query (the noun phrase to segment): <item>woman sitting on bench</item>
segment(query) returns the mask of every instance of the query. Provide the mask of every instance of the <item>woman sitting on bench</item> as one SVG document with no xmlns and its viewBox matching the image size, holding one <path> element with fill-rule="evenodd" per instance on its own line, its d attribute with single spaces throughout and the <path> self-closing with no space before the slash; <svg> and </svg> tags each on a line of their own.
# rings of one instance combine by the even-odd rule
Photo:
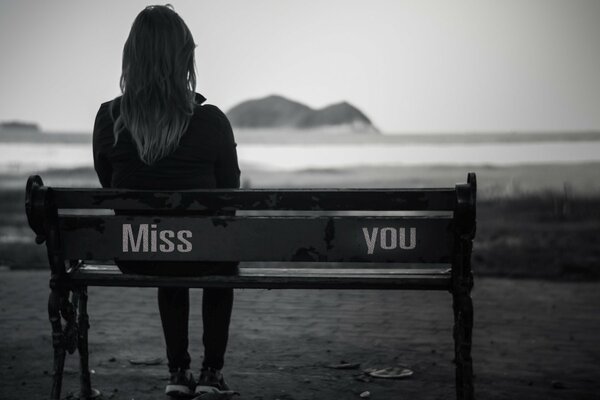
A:
<svg viewBox="0 0 600 400">
<path fill-rule="evenodd" d="M 227 117 L 216 106 L 203 104 L 206 98 L 195 92 L 196 82 L 194 52 L 196 46 L 190 31 L 178 14 L 169 6 L 149 6 L 140 12 L 133 24 L 123 50 L 122 71 L 120 83 L 122 95 L 101 105 L 96 118 L 93 134 L 93 151 L 95 168 L 102 186 L 114 188 L 162 190 L 178 190 L 212 188 L 239 188 L 240 176 L 233 133 Z M 165 393 L 172 396 L 186 396 L 228 389 L 221 372 L 224 362 L 233 298 L 233 288 L 203 288 L 203 332 L 204 358 L 199 380 L 195 381 L 190 371 L 190 359 L 188 345 L 189 288 L 158 288 L 158 303 L 165 339 L 169 370 L 171 374 Z M 201 265 L 194 263 L 118 262 L 119 267 L 126 273 L 161 274 L 235 273 L 237 265 Z"/>
</svg>

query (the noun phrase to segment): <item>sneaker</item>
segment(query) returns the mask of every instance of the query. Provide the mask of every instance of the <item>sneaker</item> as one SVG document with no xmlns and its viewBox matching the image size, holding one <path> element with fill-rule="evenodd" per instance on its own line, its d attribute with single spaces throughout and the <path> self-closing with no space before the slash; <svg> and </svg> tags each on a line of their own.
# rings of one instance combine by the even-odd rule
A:
<svg viewBox="0 0 600 400">
<path fill-rule="evenodd" d="M 196 386 L 195 381 L 190 370 L 188 369 L 179 369 L 178 371 L 172 372 L 170 378 L 169 383 L 166 387 L 165 394 L 174 397 L 188 397 L 194 394 L 194 391 Z"/>
<path fill-rule="evenodd" d="M 207 393 L 218 393 L 220 392 L 229 391 L 229 387 L 225 382 L 221 371 L 213 368 L 202 368 L 200 377 L 197 383 L 195 390 L 195 395 L 201 395 Z"/>
</svg>

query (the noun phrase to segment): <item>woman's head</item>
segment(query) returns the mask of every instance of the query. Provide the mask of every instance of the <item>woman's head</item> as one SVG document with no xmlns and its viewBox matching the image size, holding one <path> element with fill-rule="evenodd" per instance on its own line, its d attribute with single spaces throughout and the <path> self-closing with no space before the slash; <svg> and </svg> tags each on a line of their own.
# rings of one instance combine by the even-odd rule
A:
<svg viewBox="0 0 600 400">
<path fill-rule="evenodd" d="M 141 159 L 147 164 L 152 164 L 174 151 L 187 127 L 194 108 L 194 100 L 196 81 L 194 58 L 195 45 L 191 32 L 181 18 L 171 7 L 172 6 L 150 6 L 141 11 L 134 21 L 128 38 L 123 48 L 122 72 L 120 84 L 123 93 L 120 109 L 121 113 L 115 124 L 115 144 L 119 135 L 125 128 L 129 130 L 136 145 Z"/>
</svg>

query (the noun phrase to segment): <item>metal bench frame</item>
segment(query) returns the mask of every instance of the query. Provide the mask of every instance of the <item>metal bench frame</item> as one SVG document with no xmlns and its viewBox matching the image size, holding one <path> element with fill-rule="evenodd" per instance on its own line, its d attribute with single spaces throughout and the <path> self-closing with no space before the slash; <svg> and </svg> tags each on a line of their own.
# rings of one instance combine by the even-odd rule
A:
<svg viewBox="0 0 600 400">
<path fill-rule="evenodd" d="M 36 234 L 36 243 L 46 243 L 51 272 L 48 311 L 51 324 L 54 353 L 54 366 L 51 399 L 60 399 L 65 356 L 78 350 L 80 362 L 80 399 L 96 398 L 100 393 L 91 387 L 88 356 L 88 339 L 87 286 L 147 287 L 176 286 L 195 288 L 217 287 L 283 289 L 378 289 L 415 290 L 447 290 L 452 294 L 454 319 L 453 337 L 455 345 L 456 399 L 469 400 L 474 399 L 471 351 L 473 322 L 471 254 L 476 225 L 476 176 L 469 172 L 466 184 L 459 184 L 452 188 L 430 189 L 357 189 L 229 190 L 203 190 L 172 192 L 154 192 L 108 189 L 83 189 L 46 187 L 39 176 L 30 176 L 26 189 L 26 211 L 29 225 Z M 74 240 L 64 227 L 79 224 L 77 217 L 64 217 L 60 211 L 69 209 L 118 209 L 122 215 L 131 210 L 161 213 L 177 211 L 179 217 L 192 217 L 209 210 L 222 215 L 238 210 L 302 210 L 319 215 L 324 211 L 411 211 L 423 212 L 444 210 L 451 212 L 451 247 L 448 258 L 443 260 L 450 268 L 409 271 L 385 268 L 365 269 L 326 268 L 240 268 L 240 275 L 226 276 L 217 275 L 193 277 L 132 275 L 122 273 L 114 266 L 110 267 L 93 265 L 93 244 L 86 244 L 87 252 L 68 244 Z M 329 243 L 324 250 L 277 255 L 272 259 L 253 258 L 247 251 L 241 261 L 332 262 L 372 262 L 367 258 L 330 253 Z M 343 217 L 328 222 L 325 237 L 332 223 L 339 223 Z M 224 256 L 220 254 L 206 261 L 222 260 Z M 383 259 L 375 261 L 385 264 L 396 260 Z M 394 220 L 384 215 L 379 221 Z M 277 217 L 266 217 L 283 224 Z M 243 217 L 216 217 L 234 219 Z M 75 240 L 77 247 L 83 243 Z"/>
</svg>

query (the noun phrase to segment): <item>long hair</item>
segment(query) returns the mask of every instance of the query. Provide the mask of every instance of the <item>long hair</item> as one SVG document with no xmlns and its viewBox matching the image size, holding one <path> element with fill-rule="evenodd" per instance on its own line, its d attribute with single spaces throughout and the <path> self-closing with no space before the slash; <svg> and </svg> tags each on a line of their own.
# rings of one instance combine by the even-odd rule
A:
<svg viewBox="0 0 600 400">
<path fill-rule="evenodd" d="M 195 106 L 194 100 L 196 83 L 194 56 L 195 45 L 191 32 L 181 18 L 168 4 L 167 6 L 149 6 L 140 12 L 134 21 L 123 50 L 122 73 L 120 80 L 122 95 L 120 106 L 120 114 L 114 124 L 115 145 L 123 129 L 128 129 L 136 146 L 140 158 L 145 164 L 150 165 L 173 152 L 179 144 L 180 140 L 187 128 Z"/>
</svg>

